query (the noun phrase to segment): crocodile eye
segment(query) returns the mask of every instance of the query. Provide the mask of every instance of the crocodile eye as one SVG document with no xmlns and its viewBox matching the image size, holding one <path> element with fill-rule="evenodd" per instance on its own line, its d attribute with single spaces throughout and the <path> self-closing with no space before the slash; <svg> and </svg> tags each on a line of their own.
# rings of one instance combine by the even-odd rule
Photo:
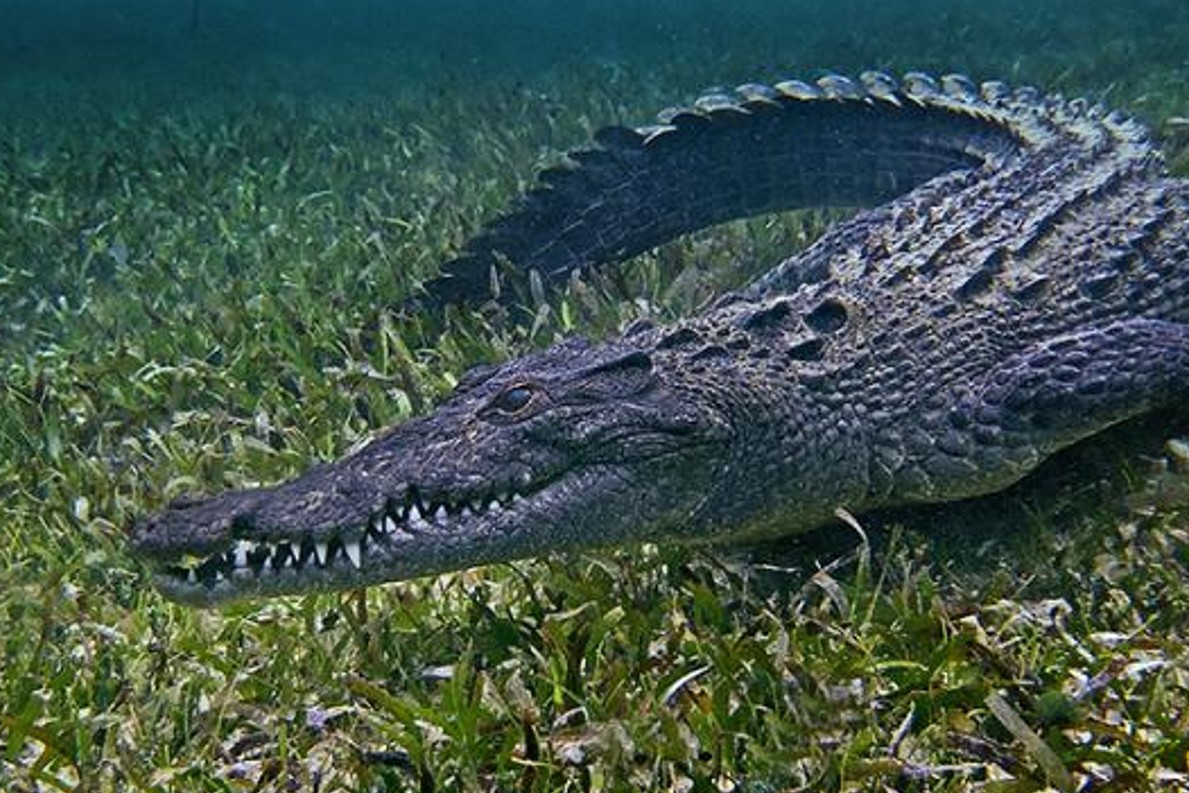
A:
<svg viewBox="0 0 1189 793">
<path fill-rule="evenodd" d="M 490 404 L 491 408 L 504 414 L 516 414 L 528 406 L 533 398 L 535 389 L 527 385 L 518 385 L 506 389 L 494 397 Z"/>
</svg>

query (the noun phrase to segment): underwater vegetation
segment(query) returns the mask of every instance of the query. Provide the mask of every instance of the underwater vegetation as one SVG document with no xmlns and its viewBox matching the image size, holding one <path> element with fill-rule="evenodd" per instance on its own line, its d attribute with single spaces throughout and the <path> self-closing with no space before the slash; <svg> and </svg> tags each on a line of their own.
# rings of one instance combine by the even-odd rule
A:
<svg viewBox="0 0 1189 793">
<path fill-rule="evenodd" d="M 757 568 L 705 551 L 649 547 L 518 563 L 367 590 L 194 612 L 165 602 L 124 549 L 128 525 L 183 493 L 275 482 L 342 453 L 380 428 L 430 409 L 472 364 L 509 357 L 576 332 L 599 338 L 643 313 L 663 320 L 684 313 L 817 236 L 836 215 L 807 211 L 727 225 L 665 247 L 564 296 L 535 298 L 508 314 L 453 312 L 448 322 L 401 316 L 403 300 L 527 183 L 606 122 L 641 121 L 715 83 L 866 68 L 958 70 L 1102 98 L 1149 123 L 1175 173 L 1189 175 L 1189 31 L 1180 5 L 1055 4 L 1015 14 L 960 4 L 920 25 L 844 3 L 845 19 L 804 12 L 764 24 L 761 3 L 743 3 L 735 20 L 698 6 L 614 40 L 605 30 L 570 60 L 547 52 L 501 71 L 485 60 L 481 34 L 451 40 L 445 26 L 428 31 L 435 54 L 381 50 L 373 39 L 336 53 L 337 73 L 285 59 L 185 55 L 137 85 L 120 59 L 63 52 L 58 72 L 16 69 L 36 59 L 8 49 L 0 85 L 0 789 L 9 790 L 1164 790 L 1189 788 L 1189 533 L 1182 482 L 1148 470 L 1175 426 L 1148 427 L 1149 445 L 1123 437 L 1077 450 L 1039 480 L 971 510 L 913 513 L 808 539 Z M 174 7 L 170 29 L 216 48 L 230 5 L 208 1 Z M 280 78 L 290 67 L 315 85 L 304 94 Z M 178 83 L 210 69 L 200 89 Z"/>
</svg>

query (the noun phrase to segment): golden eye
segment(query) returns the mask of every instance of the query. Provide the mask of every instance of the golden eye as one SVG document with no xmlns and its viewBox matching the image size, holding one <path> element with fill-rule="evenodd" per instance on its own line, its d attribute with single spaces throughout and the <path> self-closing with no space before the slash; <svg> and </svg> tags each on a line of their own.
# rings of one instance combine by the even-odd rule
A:
<svg viewBox="0 0 1189 793">
<path fill-rule="evenodd" d="M 534 389 L 525 385 L 518 385 L 507 389 L 496 396 L 490 404 L 493 409 L 509 414 L 514 414 L 519 412 L 529 405 L 533 398 Z"/>
</svg>

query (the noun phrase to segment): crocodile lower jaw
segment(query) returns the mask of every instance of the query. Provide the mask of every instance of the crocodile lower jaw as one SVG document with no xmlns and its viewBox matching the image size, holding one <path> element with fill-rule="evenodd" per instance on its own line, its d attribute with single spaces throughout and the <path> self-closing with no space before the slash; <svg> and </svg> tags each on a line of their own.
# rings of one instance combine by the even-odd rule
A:
<svg viewBox="0 0 1189 793">
<path fill-rule="evenodd" d="M 210 554 L 156 562 L 153 581 L 169 599 L 188 605 L 210 606 L 238 599 L 356 588 L 456 568 L 452 553 L 435 558 L 435 548 L 445 550 L 454 547 L 451 538 L 486 536 L 495 539 L 514 533 L 523 513 L 532 512 L 534 500 L 547 499 L 552 483 L 532 492 L 507 494 L 451 504 L 435 503 L 425 507 L 417 500 L 373 516 L 365 526 L 351 526 L 312 535 L 273 539 L 234 539 L 223 549 Z M 476 564 L 491 560 L 478 558 Z"/>
</svg>

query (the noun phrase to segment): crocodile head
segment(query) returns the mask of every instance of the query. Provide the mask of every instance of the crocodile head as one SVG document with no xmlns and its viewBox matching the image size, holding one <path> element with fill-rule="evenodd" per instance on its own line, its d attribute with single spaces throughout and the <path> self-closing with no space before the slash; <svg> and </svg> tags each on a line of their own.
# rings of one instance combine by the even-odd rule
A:
<svg viewBox="0 0 1189 793">
<path fill-rule="evenodd" d="M 540 353 L 466 374 L 451 397 L 432 415 L 397 426 L 356 453 L 273 488 L 231 491 L 209 499 L 180 501 L 134 528 L 132 550 L 154 566 L 158 587 L 173 600 L 206 606 L 233 599 L 355 587 L 564 550 L 582 549 L 631 539 L 644 540 L 689 518 L 707 498 L 724 448 L 725 423 L 704 401 L 656 362 L 648 351 L 620 341 L 598 346 L 572 339 Z"/>
</svg>

